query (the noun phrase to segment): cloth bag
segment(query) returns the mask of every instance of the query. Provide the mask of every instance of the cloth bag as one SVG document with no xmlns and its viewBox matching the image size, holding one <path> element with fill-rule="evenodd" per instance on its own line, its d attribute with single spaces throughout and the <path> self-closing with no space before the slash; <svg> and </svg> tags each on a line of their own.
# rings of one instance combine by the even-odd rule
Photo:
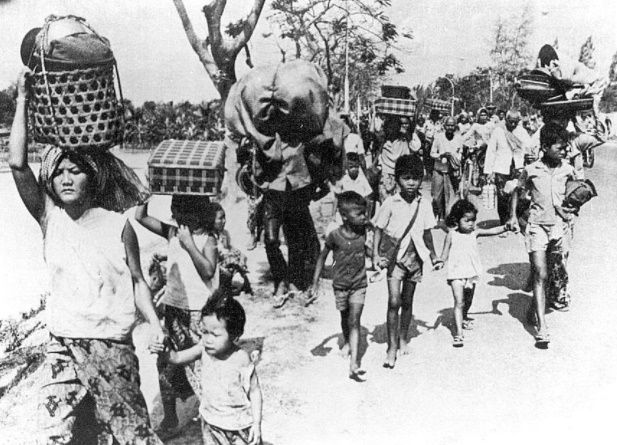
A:
<svg viewBox="0 0 617 445">
<path fill-rule="evenodd" d="M 23 63 L 36 72 L 41 69 L 41 55 L 45 60 L 45 69 L 52 71 L 57 71 L 113 64 L 115 59 L 108 39 L 99 35 L 83 18 L 70 15 L 58 17 L 50 14 L 46 19 L 42 28 L 35 28 L 28 32 L 22 41 L 21 54 Z"/>
<path fill-rule="evenodd" d="M 247 138 L 257 145 L 256 162 L 254 173 L 256 182 L 270 181 L 277 176 L 284 163 L 282 153 L 286 145 L 305 144 L 304 154 L 314 186 L 327 193 L 326 182 L 341 179 L 343 172 L 342 163 L 344 158 L 343 141 L 350 130 L 330 110 L 325 76 L 321 68 L 312 63 L 300 60 L 275 65 L 256 68 L 249 72 L 231 87 L 225 106 L 225 121 L 228 134 L 227 140 L 232 141 Z"/>
<path fill-rule="evenodd" d="M 321 68 L 309 62 L 297 60 L 276 65 L 254 68 L 231 87 L 225 106 L 226 127 L 233 134 L 251 138 L 261 150 L 270 147 L 277 133 L 284 143 L 306 142 L 322 133 L 328 116 L 328 96 L 325 76 Z"/>
<path fill-rule="evenodd" d="M 596 189 L 593 183 L 588 179 L 584 180 L 569 180 L 566 184 L 566 191 L 563 206 L 568 207 L 572 207 L 578 209 L 590 200 L 597 195 Z"/>
</svg>

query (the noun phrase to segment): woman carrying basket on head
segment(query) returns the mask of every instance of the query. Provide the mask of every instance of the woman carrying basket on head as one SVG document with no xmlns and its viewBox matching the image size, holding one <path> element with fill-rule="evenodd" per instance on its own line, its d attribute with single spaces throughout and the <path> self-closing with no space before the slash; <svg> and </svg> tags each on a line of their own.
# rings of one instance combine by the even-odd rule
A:
<svg viewBox="0 0 617 445">
<path fill-rule="evenodd" d="M 42 436 L 40 443 L 97 443 L 113 440 L 119 443 L 160 444 L 150 425 L 145 403 L 139 388 L 138 364 L 130 336 L 138 308 L 151 327 L 153 337 L 162 344 L 164 335 L 153 307 L 150 292 L 141 271 L 137 237 L 127 218 L 118 212 L 142 201 L 149 195 L 132 171 L 111 153 L 91 150 L 69 151 L 50 145 L 43 151 L 39 182 L 27 162 L 27 102 L 29 98 L 28 82 L 32 74 L 27 69 L 19 76 L 16 113 L 11 132 L 9 164 L 19 193 L 27 209 L 40 225 L 44 242 L 44 254 L 51 276 L 51 291 L 47 301 L 48 326 L 50 337 L 42 370 L 42 384 L 39 393 L 39 423 Z"/>
</svg>

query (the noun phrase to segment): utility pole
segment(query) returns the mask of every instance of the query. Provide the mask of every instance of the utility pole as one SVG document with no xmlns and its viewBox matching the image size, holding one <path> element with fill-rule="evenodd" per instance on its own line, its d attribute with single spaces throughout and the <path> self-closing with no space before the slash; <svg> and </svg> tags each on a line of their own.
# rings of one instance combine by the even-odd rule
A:
<svg viewBox="0 0 617 445">
<path fill-rule="evenodd" d="M 493 85 L 492 72 L 490 68 L 488 69 L 489 85 L 489 89 L 490 87 L 489 94 L 489 101 L 492 105 L 493 101 Z"/>
<path fill-rule="evenodd" d="M 349 23 L 349 12 L 347 0 L 346 0 L 345 4 L 347 13 L 346 18 L 346 23 L 345 46 L 345 69 L 344 92 L 344 112 L 348 115 L 350 111 L 349 96 L 349 64 L 348 45 Z"/>
</svg>

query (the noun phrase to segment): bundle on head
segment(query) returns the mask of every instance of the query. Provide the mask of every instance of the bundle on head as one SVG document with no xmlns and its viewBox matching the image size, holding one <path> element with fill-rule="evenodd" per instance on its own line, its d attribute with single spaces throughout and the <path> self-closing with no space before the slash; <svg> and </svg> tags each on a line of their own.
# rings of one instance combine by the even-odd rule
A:
<svg viewBox="0 0 617 445">
<path fill-rule="evenodd" d="M 37 142 L 50 144 L 69 149 L 92 149 L 105 150 L 122 141 L 123 131 L 122 96 L 117 97 L 113 74 L 117 67 L 108 40 L 96 33 L 83 18 L 71 16 L 58 17 L 50 15 L 42 28 L 35 28 L 28 32 L 22 41 L 21 52 L 22 60 L 33 72 L 30 107 L 33 118 L 34 138 Z"/>
</svg>

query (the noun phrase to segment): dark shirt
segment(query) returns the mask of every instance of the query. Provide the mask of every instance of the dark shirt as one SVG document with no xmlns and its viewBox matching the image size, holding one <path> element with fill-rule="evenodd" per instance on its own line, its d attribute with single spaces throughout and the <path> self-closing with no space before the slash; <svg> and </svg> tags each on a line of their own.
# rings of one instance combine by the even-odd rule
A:
<svg viewBox="0 0 617 445">
<path fill-rule="evenodd" d="M 345 236 L 341 226 L 331 232 L 327 237 L 325 244 L 333 253 L 334 262 L 333 271 L 333 288 L 337 290 L 355 290 L 367 287 L 367 281 L 365 263 L 365 235 L 357 235 L 351 239 Z"/>
</svg>

